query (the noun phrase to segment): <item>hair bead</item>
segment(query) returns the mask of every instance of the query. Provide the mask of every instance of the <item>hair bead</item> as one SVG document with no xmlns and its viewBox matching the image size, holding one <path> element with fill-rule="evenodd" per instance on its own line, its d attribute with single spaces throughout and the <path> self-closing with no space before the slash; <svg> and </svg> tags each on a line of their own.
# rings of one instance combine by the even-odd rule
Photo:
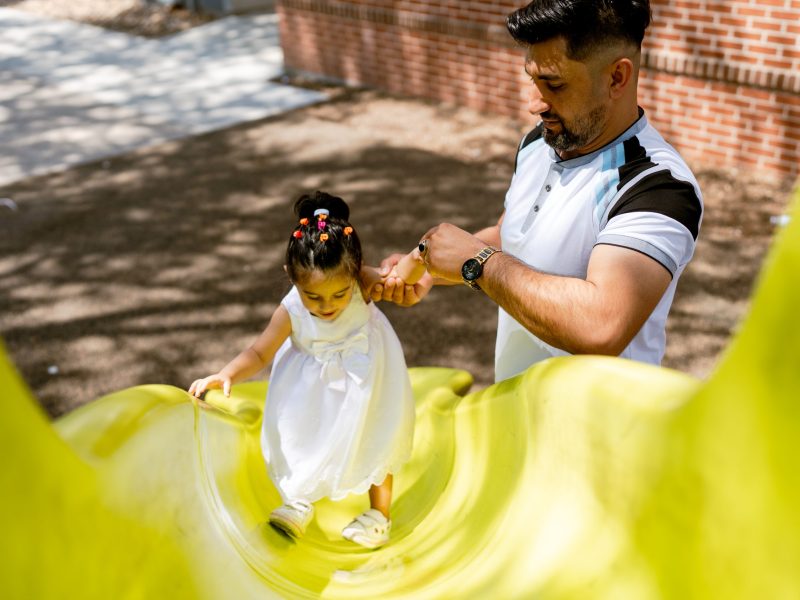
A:
<svg viewBox="0 0 800 600">
<path fill-rule="evenodd" d="M 320 241 L 324 242 L 328 240 L 329 239 L 329 235 L 326 233 L 322 233 L 319 237 Z"/>
<path fill-rule="evenodd" d="M 306 217 L 302 218 L 299 220 L 300 225 L 304 226 L 308 225 L 309 221 L 308 218 L 304 218 Z"/>
<path fill-rule="evenodd" d="M 303 234 L 302 233 L 300 230 L 295 230 L 292 235 L 293 235 L 294 238 L 299 239 L 301 238 Z"/>
<path fill-rule="evenodd" d="M 343 230 L 344 235 L 346 236 L 350 236 L 353 232 L 353 228 L 349 226 L 346 226 Z"/>
</svg>

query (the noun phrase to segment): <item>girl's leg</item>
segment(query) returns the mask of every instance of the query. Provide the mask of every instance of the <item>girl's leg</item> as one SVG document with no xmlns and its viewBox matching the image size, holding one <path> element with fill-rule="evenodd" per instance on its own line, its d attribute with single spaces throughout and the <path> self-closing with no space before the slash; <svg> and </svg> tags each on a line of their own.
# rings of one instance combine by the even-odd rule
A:
<svg viewBox="0 0 800 600">
<path fill-rule="evenodd" d="M 389 473 L 380 485 L 372 485 L 369 491 L 369 495 L 371 508 L 378 510 L 388 519 L 392 496 L 392 490 L 393 476 Z"/>
</svg>

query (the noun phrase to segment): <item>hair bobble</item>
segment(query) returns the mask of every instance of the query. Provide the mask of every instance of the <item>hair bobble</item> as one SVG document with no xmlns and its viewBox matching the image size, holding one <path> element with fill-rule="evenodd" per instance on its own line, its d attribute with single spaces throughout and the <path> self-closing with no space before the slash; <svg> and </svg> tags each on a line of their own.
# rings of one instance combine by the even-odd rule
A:
<svg viewBox="0 0 800 600">
<path fill-rule="evenodd" d="M 306 217 L 302 218 L 299 220 L 300 225 L 304 226 L 308 225 L 309 221 L 308 218 L 304 218 Z"/>
<path fill-rule="evenodd" d="M 348 226 L 343 229 L 344 236 L 350 236 L 353 232 L 353 228 L 349 226 Z"/>
<path fill-rule="evenodd" d="M 326 233 L 322 233 L 319 237 L 320 241 L 324 242 L 328 240 L 329 239 L 329 235 Z"/>
<path fill-rule="evenodd" d="M 324 230 L 326 227 L 326 221 L 322 220 L 320 220 L 317 222 L 317 226 L 318 230 Z"/>
<path fill-rule="evenodd" d="M 303 234 L 302 233 L 300 230 L 295 230 L 292 235 L 293 235 L 294 238 L 299 239 L 301 238 Z"/>
</svg>

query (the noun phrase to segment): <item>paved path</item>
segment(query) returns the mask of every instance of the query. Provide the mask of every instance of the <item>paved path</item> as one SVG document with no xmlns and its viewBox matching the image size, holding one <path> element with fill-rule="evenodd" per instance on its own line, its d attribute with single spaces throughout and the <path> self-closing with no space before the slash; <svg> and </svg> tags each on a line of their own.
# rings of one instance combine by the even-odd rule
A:
<svg viewBox="0 0 800 600">
<path fill-rule="evenodd" d="M 225 18 L 169 37 L 153 40 L 64 20 L 52 20 L 11 9 L 0 8 L 0 185 L 166 141 L 228 127 L 241 122 L 258 119 L 326 99 L 324 94 L 268 82 L 283 72 L 283 57 L 278 38 L 277 16 L 273 14 Z"/>
</svg>

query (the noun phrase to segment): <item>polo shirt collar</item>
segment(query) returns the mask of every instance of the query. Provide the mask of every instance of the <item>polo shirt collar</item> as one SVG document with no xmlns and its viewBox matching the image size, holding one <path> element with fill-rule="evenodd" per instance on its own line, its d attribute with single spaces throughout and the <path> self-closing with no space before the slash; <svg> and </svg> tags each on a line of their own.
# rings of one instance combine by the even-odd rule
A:
<svg viewBox="0 0 800 600">
<path fill-rule="evenodd" d="M 575 168 L 590 163 L 597 156 L 605 151 L 610 147 L 623 142 L 639 134 L 648 124 L 647 118 L 642 108 L 638 106 L 639 117 L 630 127 L 616 138 L 604 146 L 588 154 L 579 156 L 571 159 L 563 160 L 558 156 L 553 148 L 549 148 L 548 154 L 552 162 L 556 163 L 561 168 Z"/>
</svg>

